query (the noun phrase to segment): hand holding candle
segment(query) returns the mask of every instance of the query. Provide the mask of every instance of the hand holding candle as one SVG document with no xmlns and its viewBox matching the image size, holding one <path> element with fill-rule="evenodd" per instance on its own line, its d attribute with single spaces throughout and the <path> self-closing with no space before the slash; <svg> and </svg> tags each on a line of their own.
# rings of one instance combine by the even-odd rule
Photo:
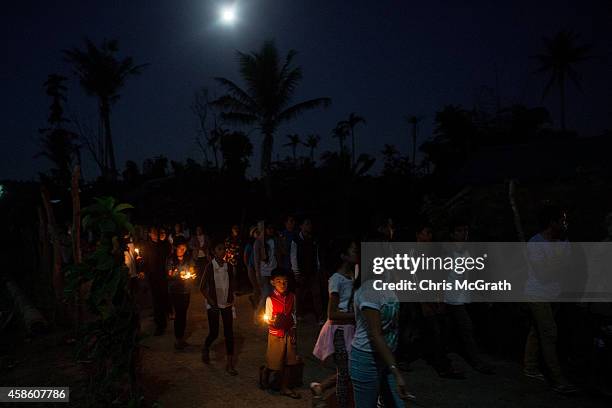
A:
<svg viewBox="0 0 612 408">
<path fill-rule="evenodd" d="M 276 321 L 276 315 L 269 315 L 265 313 L 262 316 L 262 321 L 270 325 L 274 325 Z"/>
<path fill-rule="evenodd" d="M 180 275 L 181 279 L 182 279 L 186 280 L 195 278 L 195 274 L 194 270 L 192 266 L 191 266 L 186 270 L 181 270 Z"/>
</svg>

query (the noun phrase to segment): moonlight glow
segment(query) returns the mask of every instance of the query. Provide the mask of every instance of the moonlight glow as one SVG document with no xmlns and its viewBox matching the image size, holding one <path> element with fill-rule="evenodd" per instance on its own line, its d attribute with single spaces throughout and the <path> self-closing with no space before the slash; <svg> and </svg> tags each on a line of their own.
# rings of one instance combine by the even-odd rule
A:
<svg viewBox="0 0 612 408">
<path fill-rule="evenodd" d="M 220 8 L 220 12 L 219 13 L 221 22 L 226 25 L 232 25 L 236 20 L 236 9 L 235 5 L 225 5 Z"/>
</svg>

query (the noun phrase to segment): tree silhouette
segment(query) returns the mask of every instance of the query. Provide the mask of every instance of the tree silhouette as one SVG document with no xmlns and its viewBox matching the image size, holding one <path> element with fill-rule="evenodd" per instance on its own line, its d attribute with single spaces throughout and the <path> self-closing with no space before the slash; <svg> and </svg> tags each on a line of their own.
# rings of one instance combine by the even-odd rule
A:
<svg viewBox="0 0 612 408">
<path fill-rule="evenodd" d="M 419 123 L 425 118 L 422 116 L 417 116 L 413 115 L 406 118 L 409 124 L 411 124 L 413 128 L 412 141 L 412 164 L 416 169 L 416 156 L 418 128 Z"/>
<path fill-rule="evenodd" d="M 137 163 L 131 160 L 127 160 L 125 164 L 125 168 L 122 174 L 123 179 L 128 185 L 133 186 L 137 185 L 140 178 L 140 172 Z"/>
<path fill-rule="evenodd" d="M 560 96 L 560 109 L 561 127 L 564 132 L 566 131 L 566 83 L 568 77 L 580 90 L 580 76 L 574 67 L 578 63 L 583 62 L 591 58 L 589 54 L 591 46 L 578 43 L 579 36 L 570 30 L 559 31 L 553 38 L 544 38 L 545 53 L 538 54 L 532 57 L 538 60 L 540 66 L 536 71 L 540 73 L 548 73 L 549 79 L 545 86 L 543 93 L 543 97 L 548 95 L 553 86 L 559 87 Z"/>
<path fill-rule="evenodd" d="M 78 137 L 75 133 L 66 129 L 64 125 L 70 122 L 68 119 L 64 118 L 64 113 L 63 104 L 66 100 L 65 93 L 67 89 L 64 83 L 68 78 L 55 74 L 50 74 L 44 84 L 46 94 L 51 97 L 52 101 L 49 110 L 50 112 L 47 121 L 50 127 L 40 129 L 42 151 L 34 157 L 45 157 L 51 161 L 55 167 L 51 172 L 55 182 L 62 186 L 66 187 L 69 185 L 73 166 L 78 159 L 78 150 L 79 146 L 76 142 Z"/>
<path fill-rule="evenodd" d="M 162 178 L 167 176 L 168 163 L 168 159 L 163 155 L 159 155 L 154 157 L 151 166 L 151 174 L 153 178 Z"/>
<path fill-rule="evenodd" d="M 343 121 L 339 121 L 336 125 L 332 130 L 332 137 L 338 139 L 339 145 L 339 153 L 342 157 L 346 154 L 345 143 L 346 139 L 348 136 L 348 131 L 347 127 L 343 123 Z"/>
<path fill-rule="evenodd" d="M 283 61 L 280 57 L 274 41 L 266 41 L 259 50 L 249 54 L 238 52 L 240 75 L 246 86 L 242 88 L 234 82 L 225 78 L 214 78 L 226 89 L 227 94 L 215 100 L 213 104 L 220 107 L 224 110 L 222 118 L 238 123 L 249 125 L 256 125 L 263 135 L 261 167 L 262 175 L 268 175 L 272 159 L 274 136 L 279 125 L 296 117 L 308 110 L 319 107 L 326 107 L 330 105 L 332 99 L 326 97 L 313 99 L 291 105 L 295 91 L 302 78 L 301 67 L 293 67 L 293 61 L 296 55 L 296 51 L 290 49 Z"/>
<path fill-rule="evenodd" d="M 302 144 L 310 149 L 310 159 L 314 164 L 314 150 L 318 147 L 320 140 L 321 139 L 319 135 L 315 134 L 311 134 L 307 136 L 306 142 Z"/>
<path fill-rule="evenodd" d="M 208 149 L 212 149 L 215 157 L 215 165 L 218 170 L 218 162 L 217 155 L 219 136 L 215 133 L 220 125 L 218 118 L 218 113 L 211 105 L 211 95 L 206 87 L 203 87 L 195 93 L 191 108 L 192 112 L 198 117 L 198 124 L 196 142 L 203 154 L 206 167 L 210 165 L 208 153 Z"/>
<path fill-rule="evenodd" d="M 406 176 L 410 174 L 410 159 L 406 156 L 402 156 L 397 148 L 393 145 L 385 144 L 384 148 L 381 152 L 383 156 L 383 175 L 388 177 L 397 175 L 398 176 Z"/>
<path fill-rule="evenodd" d="M 80 82 L 81 86 L 88 95 L 95 96 L 98 100 L 98 108 L 101 122 L 105 133 L 103 162 L 106 174 L 102 175 L 115 180 L 117 173 L 114 148 L 112 136 L 110 119 L 112 105 L 118 101 L 120 97 L 119 91 L 124 85 L 127 78 L 140 74 L 147 64 L 135 65 L 133 60 L 130 56 L 119 60 L 116 55 L 118 51 L 118 40 L 104 40 L 99 48 L 91 40 L 85 39 L 85 49 L 75 48 L 63 51 L 65 59 L 72 64 L 74 71 Z"/>
<path fill-rule="evenodd" d="M 434 123 L 435 121 L 434 135 L 433 139 L 422 144 L 421 149 L 426 155 L 426 160 L 435 165 L 435 170 L 438 174 L 445 175 L 449 174 L 455 168 L 465 161 L 468 157 L 471 146 L 478 137 L 478 133 L 473 121 L 472 114 L 459 106 L 451 105 L 447 105 L 440 111 L 436 113 Z"/>
<path fill-rule="evenodd" d="M 291 147 L 292 151 L 292 154 L 294 163 L 297 162 L 297 148 L 302 142 L 298 134 L 290 134 L 286 136 L 289 141 L 282 146 L 287 147 Z"/>
<path fill-rule="evenodd" d="M 348 119 L 339 123 L 346 128 L 351 139 L 351 163 L 354 167 L 355 163 L 355 146 L 354 129 L 357 124 L 361 123 L 365 124 L 366 122 L 364 118 L 358 115 L 353 112 L 351 112 Z"/>
<path fill-rule="evenodd" d="M 223 158 L 223 171 L 228 175 L 232 177 L 244 178 L 246 170 L 249 165 L 249 157 L 252 155 L 253 147 L 248 137 L 242 132 L 224 132 L 220 139 L 220 148 Z"/>
<path fill-rule="evenodd" d="M 215 127 L 210 131 L 210 135 L 207 141 L 207 146 L 212 150 L 214 158 L 215 166 L 217 170 L 220 168 L 218 160 L 218 152 L 220 145 L 221 140 L 229 131 L 225 129 L 219 127 Z"/>
</svg>

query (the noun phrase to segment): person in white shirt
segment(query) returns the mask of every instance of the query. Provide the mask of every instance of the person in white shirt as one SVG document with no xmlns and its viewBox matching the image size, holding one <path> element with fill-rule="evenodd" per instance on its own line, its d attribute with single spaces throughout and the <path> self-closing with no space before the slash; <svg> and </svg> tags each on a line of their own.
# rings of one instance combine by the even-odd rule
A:
<svg viewBox="0 0 612 408">
<path fill-rule="evenodd" d="M 272 293 L 273 289 L 270 283 L 270 278 L 273 270 L 275 270 L 280 263 L 280 251 L 281 249 L 274 225 L 267 222 L 263 222 L 263 226 L 259 228 L 264 230 L 264 234 L 257 239 L 254 244 L 254 255 L 255 271 L 260 283 L 261 294 L 256 314 L 258 316 L 265 306 L 265 299 Z"/>
<path fill-rule="evenodd" d="M 144 277 L 144 273 L 138 270 L 138 254 L 136 253 L 135 246 L 130 237 L 126 236 L 125 238 L 126 242 L 126 247 L 124 251 L 124 263 L 128 269 L 129 283 L 130 294 L 134 295 L 138 292 L 139 280 Z"/>
<path fill-rule="evenodd" d="M 192 252 L 192 257 L 194 258 L 198 275 L 202 276 L 204 269 L 206 265 L 209 261 L 210 249 L 210 238 L 205 234 L 204 229 L 200 226 L 196 226 L 196 234 L 191 238 L 190 243 L 190 248 Z"/>
<path fill-rule="evenodd" d="M 562 394 L 568 394 L 576 392 L 577 388 L 566 379 L 562 372 L 557 353 L 557 329 L 555 318 L 558 308 L 556 304 L 550 302 L 555 300 L 561 293 L 560 279 L 562 274 L 562 269 L 568 262 L 570 251 L 569 243 L 563 237 L 565 226 L 565 215 L 560 207 L 548 204 L 544 206 L 539 213 L 540 232 L 531 238 L 527 244 L 527 255 L 529 263 L 528 278 L 525 289 L 526 295 L 533 300 L 528 305 L 532 319 L 531 328 L 526 341 L 524 363 L 524 375 L 528 377 L 545 380 L 545 376 L 539 369 L 541 357 L 550 380 L 553 390 Z"/>
<path fill-rule="evenodd" d="M 217 339 L 219 332 L 219 318 L 223 319 L 223 324 L 226 352 L 226 371 L 233 376 L 237 375 L 234 365 L 233 309 L 234 299 L 234 283 L 233 266 L 224 260 L 226 249 L 223 241 L 218 241 L 213 244 L 213 253 L 214 257 L 205 269 L 200 286 L 200 290 L 206 300 L 206 304 L 209 329 L 209 333 L 205 341 L 202 353 L 202 361 L 206 364 L 210 364 L 210 348 L 213 342 Z"/>
</svg>

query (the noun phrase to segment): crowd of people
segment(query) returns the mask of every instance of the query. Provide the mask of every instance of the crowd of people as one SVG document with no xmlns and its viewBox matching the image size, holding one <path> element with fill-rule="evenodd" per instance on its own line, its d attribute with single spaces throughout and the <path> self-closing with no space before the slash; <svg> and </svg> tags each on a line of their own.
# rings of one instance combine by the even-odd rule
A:
<svg viewBox="0 0 612 408">
<path fill-rule="evenodd" d="M 310 388 L 315 405 L 322 402 L 327 390 L 334 388 L 338 407 L 402 406 L 415 397 L 408 388 L 404 373 L 407 365 L 415 358 L 404 333 L 418 323 L 425 339 L 421 355 L 442 378 L 460 380 L 466 378 L 466 373 L 455 366 L 449 354 L 451 340 L 455 349 L 476 372 L 494 376 L 497 370 L 478 349 L 468 297 L 449 296 L 439 302 L 417 303 L 400 303 L 392 293 L 374 291 L 371 285 L 362 285 L 359 273 L 361 237 L 336 237 L 320 245 L 310 218 L 288 216 L 282 219 L 280 232 L 270 220 L 261 221 L 250 227 L 245 238 L 239 225 L 233 225 L 227 237 L 210 237 L 202 226 L 196 226 L 192 235 L 183 224 L 177 224 L 169 235 L 164 227 L 148 226 L 145 237 L 134 237 L 126 252 L 126 264 L 133 281 L 147 278 L 152 299 L 156 337 L 165 333 L 169 319 L 174 321 L 175 348 L 181 350 L 187 346 L 184 336 L 192 288 L 197 285 L 204 298 L 208 321 L 208 333 L 202 349 L 202 363 L 210 364 L 210 347 L 218 337 L 222 320 L 226 354 L 226 372 L 230 375 L 239 375 L 235 366 L 233 325 L 236 295 L 247 295 L 252 307 L 254 324 L 268 326 L 268 338 L 265 362 L 259 372 L 259 384 L 262 389 L 275 389 L 281 395 L 293 398 L 302 397 L 294 388 L 296 368 L 302 361 L 297 353 L 297 327 L 308 314 L 312 315 L 320 328 L 312 355 L 323 361 L 331 357 L 336 367 L 336 374 L 319 382 L 311 382 Z M 531 329 L 525 342 L 524 375 L 530 378 L 548 381 L 554 391 L 565 394 L 577 391 L 564 374 L 557 351 L 558 334 L 554 315 L 560 310 L 553 302 L 528 303 Z M 540 230 L 529 242 L 564 242 L 565 217 L 560 207 L 546 206 L 540 213 Z M 469 222 L 462 218 L 452 218 L 448 226 L 448 240 L 459 243 L 469 241 Z M 431 242 L 436 238 L 431 224 L 425 219 L 414 223 L 410 241 Z M 387 218 L 369 240 L 381 241 L 397 239 L 393 221 Z M 527 288 L 535 295 L 549 289 L 532 267 Z"/>
</svg>

